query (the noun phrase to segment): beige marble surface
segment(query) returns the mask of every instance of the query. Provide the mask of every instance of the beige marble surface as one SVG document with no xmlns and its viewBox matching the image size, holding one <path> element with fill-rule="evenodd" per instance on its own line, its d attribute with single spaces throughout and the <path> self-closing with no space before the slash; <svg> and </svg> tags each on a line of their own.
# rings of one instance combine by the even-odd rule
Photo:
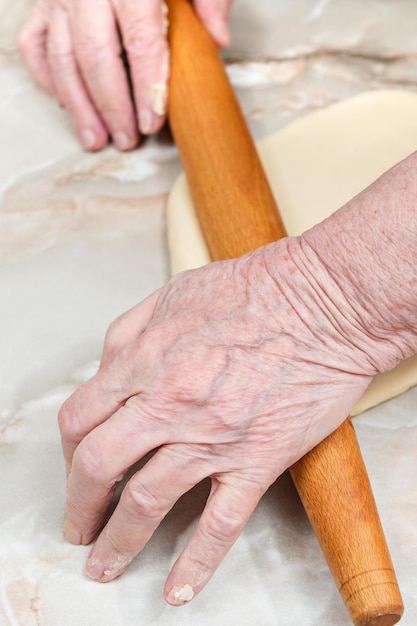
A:
<svg viewBox="0 0 417 626">
<path fill-rule="evenodd" d="M 0 626 L 131 626 L 136 625 L 189 626 L 348 626 L 350 622 L 287 475 L 278 480 L 262 501 L 236 545 L 206 590 L 186 608 L 174 609 L 162 602 L 162 586 L 168 569 L 195 526 L 207 492 L 203 484 L 180 501 L 126 575 L 106 586 L 90 581 L 81 573 L 87 549 L 64 544 L 61 532 L 65 480 L 55 415 L 63 399 L 95 370 L 106 327 L 112 319 L 164 282 L 168 276 L 164 211 L 166 195 L 180 170 L 178 155 L 166 132 L 146 142 L 139 150 L 123 156 L 110 147 L 95 156 L 81 151 L 65 113 L 35 87 L 15 54 L 14 37 L 30 4 L 29 0 L 0 0 L 0 435 Z M 411 0 L 266 1 L 237 0 L 233 15 L 233 45 L 227 55 L 229 73 L 255 137 L 264 136 L 303 114 L 365 90 L 388 86 L 415 89 L 417 84 L 417 5 Z M 417 615 L 415 581 L 417 574 L 417 388 L 357 418 L 355 423 L 370 474 L 405 601 L 404 626 L 415 626 Z"/>
</svg>

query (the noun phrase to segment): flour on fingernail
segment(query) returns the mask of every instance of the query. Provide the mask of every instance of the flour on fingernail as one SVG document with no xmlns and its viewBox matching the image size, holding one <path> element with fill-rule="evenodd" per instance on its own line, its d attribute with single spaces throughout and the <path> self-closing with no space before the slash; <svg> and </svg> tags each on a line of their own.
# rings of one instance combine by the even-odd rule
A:
<svg viewBox="0 0 417 626">
<path fill-rule="evenodd" d="M 87 560 L 86 573 L 91 577 L 105 582 L 114 578 L 123 573 L 130 563 L 133 556 L 118 554 L 109 560 L 104 561 L 98 557 L 97 558 L 93 552 Z"/>
<path fill-rule="evenodd" d="M 103 576 L 107 578 L 110 577 L 112 578 L 122 573 L 128 566 L 132 560 L 132 556 L 128 555 L 118 554 L 115 558 L 106 564 L 106 568 L 103 572 Z"/>
<path fill-rule="evenodd" d="M 165 115 L 166 111 L 167 91 L 167 81 L 169 73 L 169 51 L 165 50 L 164 55 L 162 60 L 160 78 L 163 79 L 152 84 L 151 89 L 153 93 L 153 101 L 152 110 L 156 115 L 161 116 Z M 162 18 L 162 31 L 165 36 L 168 31 L 169 20 L 168 19 L 168 8 L 166 2 L 162 0 L 161 4 Z"/>
<path fill-rule="evenodd" d="M 194 594 L 194 592 L 191 586 L 187 584 L 183 586 L 180 589 L 174 593 L 175 598 L 182 601 L 189 601 L 193 598 Z"/>
<path fill-rule="evenodd" d="M 183 604 L 190 601 L 194 596 L 194 589 L 188 584 L 183 585 L 177 585 L 173 586 L 169 593 L 167 598 L 170 603 L 176 605 Z"/>
<path fill-rule="evenodd" d="M 166 102 L 167 88 L 166 83 L 162 82 L 158 82 L 151 85 L 151 88 L 154 93 L 153 106 L 152 108 L 153 112 L 160 116 L 164 116 L 166 109 Z"/>
<path fill-rule="evenodd" d="M 162 31 L 164 35 L 166 35 L 168 31 L 169 22 L 168 15 L 168 9 L 167 5 L 165 1 L 162 1 L 161 5 L 162 13 Z"/>
</svg>

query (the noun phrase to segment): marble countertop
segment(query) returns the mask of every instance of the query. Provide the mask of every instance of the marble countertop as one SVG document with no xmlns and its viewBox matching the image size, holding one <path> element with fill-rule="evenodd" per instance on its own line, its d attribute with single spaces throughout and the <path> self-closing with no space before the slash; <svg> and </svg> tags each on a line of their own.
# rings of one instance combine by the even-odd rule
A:
<svg viewBox="0 0 417 626">
<path fill-rule="evenodd" d="M 189 626 L 275 626 L 348 626 L 350 622 L 287 473 L 270 488 L 233 549 L 205 591 L 188 606 L 177 610 L 162 600 L 162 587 L 168 570 L 193 530 L 207 494 L 207 484 L 199 485 L 176 505 L 126 574 L 106 586 L 89 580 L 82 572 L 88 548 L 65 544 L 61 531 L 65 481 L 55 414 L 64 398 L 95 371 L 107 325 L 117 316 L 167 280 L 169 273 L 165 234 L 165 203 L 168 192 L 181 169 L 178 154 L 166 130 L 131 153 L 121 154 L 110 147 L 98 154 L 86 154 L 79 146 L 65 112 L 35 87 L 15 52 L 15 35 L 31 3 L 27 0 L 0 0 L 0 410 L 0 625 L 15 626 Z M 359 92 L 388 86 L 417 89 L 417 5 L 410 0 L 339 1 L 269 0 L 262 3 L 237 0 L 233 15 L 233 45 L 226 55 L 229 73 L 254 136 L 259 138 L 289 123 L 294 118 Z M 417 388 L 354 419 L 405 602 L 404 626 L 415 626 L 417 613 L 415 582 L 417 574 L 417 392 Z"/>
</svg>

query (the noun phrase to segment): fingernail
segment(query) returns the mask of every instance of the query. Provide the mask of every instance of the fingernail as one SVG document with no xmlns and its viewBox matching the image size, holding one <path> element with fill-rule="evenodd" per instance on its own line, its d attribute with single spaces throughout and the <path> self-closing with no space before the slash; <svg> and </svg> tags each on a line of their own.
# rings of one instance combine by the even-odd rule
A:
<svg viewBox="0 0 417 626">
<path fill-rule="evenodd" d="M 75 529 L 69 521 L 65 519 L 64 524 L 63 532 L 66 540 L 70 543 L 74 545 L 82 545 L 82 536 L 80 532 Z"/>
<path fill-rule="evenodd" d="M 131 146 L 131 141 L 127 135 L 127 134 L 121 131 L 113 134 L 113 141 L 117 147 L 119 149 L 123 151 L 129 149 Z"/>
<path fill-rule="evenodd" d="M 94 133 L 89 129 L 84 129 L 81 133 L 81 140 L 83 144 L 83 146 L 87 149 L 91 149 L 95 147 L 96 143 L 96 137 Z"/>
<path fill-rule="evenodd" d="M 153 110 L 157 115 L 161 116 L 165 115 L 166 109 L 167 85 L 163 82 L 153 83 L 152 88 L 154 95 Z"/>
<path fill-rule="evenodd" d="M 173 605 L 182 605 L 190 601 L 194 597 L 194 593 L 193 588 L 188 584 L 183 585 L 174 585 L 171 589 L 166 597 L 167 602 Z"/>
<path fill-rule="evenodd" d="M 125 555 L 118 553 L 114 553 L 109 559 L 108 555 L 104 561 L 96 556 L 96 555 L 93 551 L 88 558 L 85 569 L 87 575 L 94 579 L 104 582 L 110 581 L 120 575 L 125 571 L 132 560 L 132 555 Z"/>
<path fill-rule="evenodd" d="M 141 109 L 138 114 L 139 120 L 139 127 L 140 131 L 144 134 L 148 134 L 150 133 L 152 129 L 152 125 L 153 117 L 151 112 L 147 109 Z"/>
<path fill-rule="evenodd" d="M 103 576 L 104 568 L 102 562 L 96 557 L 92 553 L 87 560 L 85 568 L 85 571 L 88 576 L 94 579 L 99 579 Z"/>
</svg>

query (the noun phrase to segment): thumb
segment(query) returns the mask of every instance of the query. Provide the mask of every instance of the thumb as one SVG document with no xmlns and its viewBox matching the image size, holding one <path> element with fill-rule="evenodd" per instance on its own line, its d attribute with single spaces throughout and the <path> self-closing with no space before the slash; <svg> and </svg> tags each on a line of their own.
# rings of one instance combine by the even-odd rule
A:
<svg viewBox="0 0 417 626">
<path fill-rule="evenodd" d="M 195 0 L 194 5 L 197 14 L 206 28 L 213 38 L 217 45 L 221 47 L 228 47 L 231 37 L 228 23 L 233 0 Z"/>
</svg>

